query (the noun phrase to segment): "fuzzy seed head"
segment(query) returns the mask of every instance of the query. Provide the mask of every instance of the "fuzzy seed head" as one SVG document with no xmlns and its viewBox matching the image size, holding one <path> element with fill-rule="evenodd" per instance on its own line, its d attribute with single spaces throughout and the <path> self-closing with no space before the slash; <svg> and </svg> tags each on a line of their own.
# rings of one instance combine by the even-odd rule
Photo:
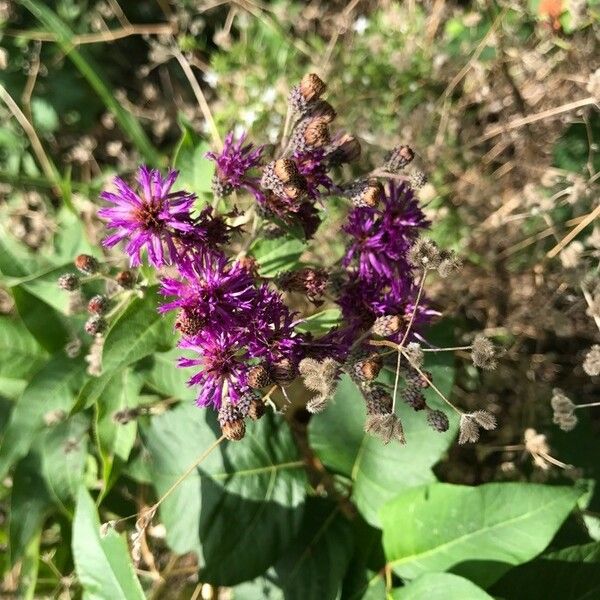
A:
<svg viewBox="0 0 600 600">
<path fill-rule="evenodd" d="M 424 360 L 424 354 L 421 347 L 419 343 L 415 342 L 411 342 L 405 347 L 404 351 L 410 364 L 420 368 L 423 364 Z"/>
<path fill-rule="evenodd" d="M 596 344 L 591 347 L 591 349 L 587 353 L 583 364 L 583 368 L 586 373 L 590 376 L 596 376 L 600 375 L 600 345 Z"/>
<path fill-rule="evenodd" d="M 476 443 L 479 439 L 479 427 L 477 423 L 470 414 L 463 414 L 460 419 L 459 430 L 459 437 L 458 441 L 459 445 L 463 445 L 466 443 Z"/>
<path fill-rule="evenodd" d="M 109 305 L 109 301 L 107 297 L 103 295 L 95 295 L 89 300 L 87 308 L 89 313 L 94 314 L 101 315 L 105 314 L 107 310 Z"/>
<path fill-rule="evenodd" d="M 431 240 L 423 238 L 419 238 L 409 251 L 408 258 L 410 263 L 416 267 L 419 267 L 425 269 L 436 269 L 439 267 L 442 260 L 442 255 L 437 244 Z"/>
<path fill-rule="evenodd" d="M 107 322 L 102 316 L 95 314 L 88 319 L 85 324 L 84 328 L 87 333 L 92 336 L 98 335 L 102 333 L 106 330 L 107 326 Z"/>
<path fill-rule="evenodd" d="M 444 251 L 441 253 L 442 259 L 437 268 L 438 274 L 443 278 L 447 278 L 459 272 L 462 267 L 462 260 L 453 251 Z"/>
<path fill-rule="evenodd" d="M 425 186 L 428 180 L 427 175 L 422 171 L 418 169 L 412 169 L 409 176 L 409 183 L 411 187 L 415 190 L 419 190 Z"/>
<path fill-rule="evenodd" d="M 474 339 L 472 345 L 471 356 L 474 366 L 487 370 L 491 370 L 495 369 L 497 364 L 496 359 L 496 351 L 492 342 L 482 334 L 478 334 Z"/>
<path fill-rule="evenodd" d="M 377 414 L 373 415 L 368 415 L 365 424 L 365 431 L 370 434 L 379 437 L 385 445 L 394 440 L 401 444 L 405 444 L 406 442 L 402 424 L 399 418 L 394 414 Z"/>
</svg>

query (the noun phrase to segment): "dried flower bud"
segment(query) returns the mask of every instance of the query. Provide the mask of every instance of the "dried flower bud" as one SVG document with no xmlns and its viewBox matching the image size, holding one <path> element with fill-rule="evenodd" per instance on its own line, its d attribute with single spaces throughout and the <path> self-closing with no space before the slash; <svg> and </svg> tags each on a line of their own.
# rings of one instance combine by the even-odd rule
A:
<svg viewBox="0 0 600 600">
<path fill-rule="evenodd" d="M 222 179 L 219 173 L 217 171 L 213 176 L 211 182 L 211 190 L 215 197 L 220 198 L 226 198 L 232 193 L 234 189 L 232 185 L 228 182 Z"/>
<path fill-rule="evenodd" d="M 85 331 L 90 335 L 94 336 L 102 333 L 106 330 L 107 324 L 106 320 L 102 316 L 98 315 L 92 315 L 86 322 L 84 326 Z"/>
<path fill-rule="evenodd" d="M 109 305 L 109 301 L 107 297 L 103 295 L 95 295 L 89 300 L 87 308 L 89 313 L 101 315 L 105 314 L 107 310 Z"/>
<path fill-rule="evenodd" d="M 395 414 L 389 414 L 382 414 L 368 415 L 365 424 L 365 431 L 380 438 L 386 445 L 393 440 L 405 445 L 406 441 L 401 421 Z"/>
<path fill-rule="evenodd" d="M 134 286 L 136 278 L 135 274 L 129 270 L 125 270 L 118 273 L 116 277 L 116 281 L 118 285 L 124 289 L 130 289 Z"/>
<path fill-rule="evenodd" d="M 402 320 L 400 316 L 396 315 L 384 315 L 376 319 L 371 329 L 374 334 L 383 337 L 389 337 L 395 334 L 399 331 L 402 324 Z"/>
<path fill-rule="evenodd" d="M 311 358 L 304 358 L 299 365 L 299 371 L 303 378 L 304 385 L 310 390 L 318 392 L 307 404 L 306 408 L 309 412 L 316 413 L 323 411 L 326 407 L 328 400 L 334 395 L 340 372 L 340 365 L 333 359 L 327 358 L 320 362 Z"/>
<path fill-rule="evenodd" d="M 497 422 L 496 418 L 493 414 L 488 411 L 484 410 L 477 410 L 470 414 L 470 415 L 476 422 L 479 426 L 486 430 L 493 430 L 497 427 Z"/>
<path fill-rule="evenodd" d="M 311 104 L 310 109 L 310 115 L 312 118 L 316 118 L 320 119 L 324 122 L 329 124 L 334 120 L 337 115 L 335 109 L 327 101 L 319 99 Z"/>
<path fill-rule="evenodd" d="M 424 359 L 424 354 L 422 349 L 419 343 L 415 342 L 411 342 L 404 348 L 404 352 L 410 364 L 419 368 L 423 365 Z M 415 373 L 420 376 L 415 369 Z"/>
<path fill-rule="evenodd" d="M 351 162 L 357 159 L 361 153 L 361 147 L 359 142 L 355 137 L 345 133 L 342 137 L 334 141 L 328 150 L 327 155 L 327 159 L 331 165 L 339 165 Z"/>
<path fill-rule="evenodd" d="M 404 402 L 411 407 L 416 411 L 424 410 L 427 406 L 425 397 L 421 389 L 414 385 L 409 385 L 402 391 L 401 396 Z"/>
<path fill-rule="evenodd" d="M 427 416 L 427 421 L 430 426 L 435 430 L 439 432 L 444 432 L 448 430 L 449 426 L 449 422 L 448 418 L 445 413 L 439 410 L 435 410 L 429 409 Z"/>
<path fill-rule="evenodd" d="M 466 443 L 476 443 L 479 439 L 479 425 L 473 420 L 469 414 L 463 414 L 460 419 L 459 430 L 459 437 L 458 442 L 460 446 Z"/>
<path fill-rule="evenodd" d="M 76 274 L 72 273 L 68 273 L 63 275 L 58 278 L 58 286 L 62 289 L 68 291 L 74 291 L 78 289 L 80 285 L 80 279 Z"/>
<path fill-rule="evenodd" d="M 583 364 L 583 368 L 586 373 L 590 376 L 596 376 L 600 375 L 600 345 L 596 344 L 591 347 L 591 349 L 587 353 Z"/>
<path fill-rule="evenodd" d="M 318 394 L 307 402 L 306 407 L 307 411 L 313 414 L 317 414 L 323 412 L 327 406 L 329 398 L 330 397 L 323 394 Z"/>
<path fill-rule="evenodd" d="M 273 381 L 270 376 L 266 368 L 262 365 L 257 365 L 250 368 L 248 372 L 247 379 L 248 384 L 251 388 L 256 389 L 261 389 L 270 385 L 272 385 Z"/>
<path fill-rule="evenodd" d="M 205 319 L 197 314 L 184 309 L 179 312 L 175 325 L 175 328 L 185 336 L 193 336 L 199 333 L 205 325 Z"/>
<path fill-rule="evenodd" d="M 265 404 L 262 399 L 255 396 L 253 396 L 251 400 L 249 408 L 248 407 L 247 417 L 254 421 L 258 420 L 265 414 L 266 410 Z"/>
<path fill-rule="evenodd" d="M 328 121 L 320 117 L 312 119 L 307 123 L 303 133 L 304 142 L 311 148 L 322 148 L 330 143 L 330 138 L 328 126 Z"/>
<path fill-rule="evenodd" d="M 372 381 L 376 379 L 383 365 L 383 359 L 378 354 L 374 354 L 363 359 L 356 361 L 352 366 L 354 376 L 361 381 Z"/>
<path fill-rule="evenodd" d="M 442 255 L 439 248 L 436 243 L 431 240 L 423 238 L 419 238 L 409 251 L 408 258 L 409 262 L 416 267 L 420 267 L 426 269 L 437 269 L 440 265 L 442 259 Z"/>
<path fill-rule="evenodd" d="M 222 404 L 218 414 L 218 421 L 224 436 L 231 441 L 239 441 L 245 436 L 245 422 L 238 409 L 228 401 L 227 401 Z"/>
<path fill-rule="evenodd" d="M 492 342 L 482 334 L 478 334 L 473 341 L 472 345 L 471 356 L 473 364 L 481 369 L 491 370 L 495 369 L 497 364 L 496 359 L 496 351 Z"/>
<path fill-rule="evenodd" d="M 86 254 L 81 254 L 76 257 L 74 263 L 75 267 L 83 274 L 91 275 L 97 273 L 99 269 L 99 264 L 96 258 Z"/>
<path fill-rule="evenodd" d="M 401 145 L 394 148 L 386 159 L 383 167 L 387 172 L 396 173 L 400 171 L 410 163 L 414 158 L 414 151 L 409 146 Z"/>
<path fill-rule="evenodd" d="M 385 195 L 383 185 L 376 179 L 371 178 L 367 180 L 358 182 L 350 187 L 347 194 L 355 207 L 363 207 L 374 208 L 381 202 Z"/>
<path fill-rule="evenodd" d="M 297 377 L 297 369 L 291 360 L 286 358 L 271 364 L 269 369 L 270 375 L 275 382 L 280 385 L 286 385 L 292 382 Z"/>
<path fill-rule="evenodd" d="M 309 102 L 318 98 L 326 91 L 326 84 L 314 73 L 309 73 L 304 75 L 300 83 L 299 88 L 300 92 L 305 100 Z"/>
<path fill-rule="evenodd" d="M 390 394 L 380 386 L 373 386 L 363 391 L 363 394 L 365 399 L 367 411 L 367 415 L 382 414 L 390 413 L 393 405 L 393 400 Z"/>
<path fill-rule="evenodd" d="M 273 163 L 273 171 L 276 176 L 283 182 L 288 182 L 298 177 L 299 173 L 298 168 L 295 162 L 291 159 L 285 158 L 281 158 Z"/>
</svg>

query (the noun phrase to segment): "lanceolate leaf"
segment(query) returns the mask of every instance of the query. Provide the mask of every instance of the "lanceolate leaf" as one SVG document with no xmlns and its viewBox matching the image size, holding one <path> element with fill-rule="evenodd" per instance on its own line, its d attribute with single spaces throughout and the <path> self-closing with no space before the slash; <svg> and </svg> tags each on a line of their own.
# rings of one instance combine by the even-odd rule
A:
<svg viewBox="0 0 600 600">
<path fill-rule="evenodd" d="M 512 566 L 525 562 L 542 552 L 575 505 L 581 491 L 575 488 L 518 483 L 492 483 L 474 487 L 437 483 L 406 491 L 384 506 L 381 512 L 385 553 L 390 566 L 401 577 L 410 579 L 429 572 L 444 571 L 467 562 L 470 574 L 477 573 L 477 577 L 469 577 L 483 585 L 491 583 Z M 473 561 L 481 562 L 482 567 L 478 572 L 474 567 Z"/>
<path fill-rule="evenodd" d="M 246 436 L 242 442 L 232 443 L 222 442 L 187 479 L 182 482 L 161 506 L 160 516 L 167 529 L 167 542 L 176 553 L 195 551 L 200 556 L 201 580 L 221 585 L 231 585 L 259 576 L 282 555 L 283 551 L 294 539 L 301 525 L 306 481 L 303 466 L 285 422 L 280 418 L 266 416 L 257 422 L 248 424 Z M 158 495 L 163 494 L 196 459 L 209 446 L 220 436 L 212 415 L 187 403 L 153 419 L 142 430 L 145 444 L 152 456 L 148 464 Z"/>
<path fill-rule="evenodd" d="M 493 600 L 492 597 L 483 590 L 468 580 L 462 577 L 448 573 L 427 573 L 419 577 L 404 587 L 395 590 L 392 596 L 393 600 L 421 600 L 426 597 L 429 600 Z"/>
<path fill-rule="evenodd" d="M 364 432 L 366 413 L 365 403 L 358 389 L 348 378 L 343 377 L 333 400 L 323 413 L 312 419 L 309 428 L 309 435 L 312 447 L 327 467 L 350 478 L 353 486 L 352 497 L 366 520 L 374 526 L 379 526 L 378 509 L 402 490 L 433 481 L 434 477 L 431 468 L 441 457 L 453 439 L 457 425 L 456 420 L 450 413 L 451 426 L 448 432 L 440 434 L 428 427 L 425 416 L 422 412 L 416 412 L 402 402 L 398 401 L 396 411 L 403 423 L 407 444 L 402 446 L 394 442 L 386 445 L 378 439 Z M 438 387 L 444 393 L 449 393 L 454 373 L 446 358 L 439 353 L 426 365 Z M 427 402 L 433 407 L 445 410 L 431 390 L 426 390 Z"/>
<path fill-rule="evenodd" d="M 14 408 L 0 444 L 0 478 L 4 477 L 12 465 L 19 459 L 26 455 L 36 435 L 46 426 L 45 415 L 58 417 L 60 412 L 67 413 L 73 405 L 75 394 L 84 378 L 86 365 L 83 360 L 69 358 L 60 350 L 48 363 L 35 374 Z"/>
<path fill-rule="evenodd" d="M 0 376 L 12 379 L 20 379 L 28 377 L 40 367 L 47 355 L 43 348 L 38 344 L 31 334 L 20 321 L 4 316 L 0 318 Z"/>
<path fill-rule="evenodd" d="M 84 597 L 96 600 L 144 600 L 145 597 L 130 560 L 127 543 L 116 531 L 110 529 L 104 537 L 100 537 L 100 525 L 96 507 L 86 488 L 81 486 L 78 493 L 73 529 L 72 549 L 78 579 L 84 589 Z"/>
<path fill-rule="evenodd" d="M 548 553 L 528 563 L 510 571 L 491 588 L 491 593 L 498 597 L 509 597 L 513 600 L 546 600 L 550 598 L 560 598 L 560 600 L 594 600 L 600 597 L 600 543 L 596 542 L 579 546 L 574 546 Z"/>
</svg>

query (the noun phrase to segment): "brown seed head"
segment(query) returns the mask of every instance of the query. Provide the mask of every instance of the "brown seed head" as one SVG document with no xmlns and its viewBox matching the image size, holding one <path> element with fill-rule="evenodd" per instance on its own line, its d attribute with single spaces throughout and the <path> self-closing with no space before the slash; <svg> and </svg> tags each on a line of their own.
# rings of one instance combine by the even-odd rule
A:
<svg viewBox="0 0 600 600">
<path fill-rule="evenodd" d="M 256 389 L 261 389 L 268 386 L 272 384 L 273 382 L 266 368 L 262 365 L 257 365 L 250 368 L 248 372 L 247 379 L 248 384 L 251 388 Z"/>
<path fill-rule="evenodd" d="M 299 173 L 296 163 L 292 159 L 286 158 L 281 158 L 276 161 L 273 165 L 273 170 L 276 176 L 283 182 L 288 182 L 298 177 Z"/>
<path fill-rule="evenodd" d="M 313 119 L 308 123 L 304 132 L 304 141 L 310 146 L 314 148 L 320 148 L 330 143 L 330 138 L 327 121 L 322 118 L 318 117 Z"/>
</svg>

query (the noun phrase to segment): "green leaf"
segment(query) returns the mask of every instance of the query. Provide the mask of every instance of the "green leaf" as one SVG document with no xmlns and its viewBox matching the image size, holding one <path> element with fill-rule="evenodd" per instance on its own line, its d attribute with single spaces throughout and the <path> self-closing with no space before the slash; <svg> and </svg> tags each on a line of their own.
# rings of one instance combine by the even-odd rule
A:
<svg viewBox="0 0 600 600">
<path fill-rule="evenodd" d="M 259 422 L 248 422 L 246 436 L 242 442 L 223 442 L 163 502 L 160 514 L 167 531 L 166 538 L 171 549 L 179 554 L 194 551 L 200 556 L 201 580 L 220 585 L 233 585 L 260 575 L 281 556 L 282 551 L 293 541 L 301 525 L 306 479 L 294 442 L 285 422 L 266 414 Z M 140 424 L 145 445 L 150 452 L 149 468 L 158 494 L 163 494 L 220 435 L 213 414 L 186 404 L 151 419 L 149 425 Z M 232 556 L 241 557 L 232 561 Z"/>
<path fill-rule="evenodd" d="M 448 573 L 427 573 L 422 575 L 404 587 L 398 589 L 393 592 L 392 597 L 395 600 L 421 600 L 426 597 L 429 600 L 493 600 L 491 596 L 470 581 L 462 577 Z"/>
<path fill-rule="evenodd" d="M 172 397 L 183 401 L 192 400 L 197 396 L 196 392 L 193 387 L 188 386 L 187 382 L 190 376 L 188 371 L 177 366 L 177 359 L 181 356 L 182 352 L 180 349 L 176 348 L 168 352 L 154 354 L 152 358 L 152 365 L 147 372 L 145 384 L 163 396 Z"/>
<path fill-rule="evenodd" d="M 306 332 L 310 332 L 314 334 L 324 334 L 341 323 L 341 311 L 336 308 L 332 309 L 327 309 L 317 313 L 308 317 L 296 327 L 301 331 Z"/>
<path fill-rule="evenodd" d="M 143 374 L 135 371 L 130 368 L 125 368 L 115 376 L 102 393 L 96 406 L 95 432 L 100 456 L 102 462 L 103 496 L 107 493 L 114 482 L 114 476 L 113 469 L 116 464 L 117 468 L 127 462 L 137 434 L 137 420 L 133 419 L 124 425 L 114 421 L 114 414 L 119 411 L 137 406 L 140 402 L 139 393 L 143 383 Z"/>
<path fill-rule="evenodd" d="M 159 165 L 163 162 L 163 158 L 152 145 L 136 117 L 129 112 L 116 100 L 107 84 L 103 79 L 100 67 L 87 56 L 85 52 L 74 47 L 72 43 L 73 33 L 65 23 L 45 4 L 34 0 L 21 0 L 21 4 L 39 20 L 43 27 L 56 35 L 57 43 L 66 56 L 72 61 L 91 87 L 103 101 L 108 110 L 114 114 L 117 121 L 122 129 L 130 138 L 143 157 L 153 165 Z"/>
<path fill-rule="evenodd" d="M 511 570 L 489 590 L 496 596 L 511 598 L 511 600 L 546 600 L 550 598 L 559 598 L 563 600 L 594 600 L 600 597 L 600 543 L 596 542 L 579 546 L 574 546 L 548 553 L 531 562 Z"/>
<path fill-rule="evenodd" d="M 50 352 L 54 352 L 64 347 L 67 342 L 69 335 L 64 319 L 53 308 L 26 289 L 22 284 L 11 288 L 18 312 L 27 328 L 43 348 Z"/>
<path fill-rule="evenodd" d="M 174 315 L 159 314 L 157 308 L 159 301 L 156 287 L 148 288 L 143 297 L 134 299 L 116 321 L 106 335 L 103 353 L 102 375 L 89 381 L 81 391 L 73 411 L 79 411 L 89 406 L 97 400 L 114 375 L 126 367 L 153 353 L 170 349 L 175 345 L 175 337 L 173 329 Z"/>
<path fill-rule="evenodd" d="M 389 564 L 398 575 L 404 578 L 414 578 L 424 573 L 447 570 L 460 564 L 470 562 L 471 578 L 486 587 L 512 566 L 526 562 L 544 550 L 581 495 L 581 491 L 575 488 L 518 483 L 492 483 L 474 487 L 437 483 L 404 492 L 381 509 L 384 548 Z M 474 561 L 480 562 L 481 568 L 475 569 Z"/>
<path fill-rule="evenodd" d="M 18 460 L 27 454 L 35 437 L 45 426 L 44 415 L 57 411 L 69 412 L 73 404 L 75 393 L 79 388 L 84 377 L 86 365 L 83 360 L 69 359 L 63 352 L 59 352 L 41 369 L 33 377 L 14 408 L 0 444 L 0 479 L 5 477 L 10 467 Z"/>
<path fill-rule="evenodd" d="M 89 418 L 83 414 L 78 414 L 48 430 L 43 438 L 43 474 L 48 488 L 60 507 L 67 515 L 71 516 L 71 512 L 67 507 L 75 497 L 83 479 L 88 447 L 88 440 Z"/>
<path fill-rule="evenodd" d="M 182 129 L 182 133 L 173 158 L 173 165 L 179 172 L 177 186 L 199 195 L 212 193 L 212 179 L 215 169 L 214 162 L 204 156 L 210 149 L 210 145 L 197 134 L 193 130 L 190 124 L 180 118 L 179 122 Z"/>
<path fill-rule="evenodd" d="M 380 440 L 364 432 L 366 413 L 364 399 L 355 385 L 345 376 L 341 381 L 334 398 L 325 411 L 309 423 L 309 437 L 311 446 L 324 464 L 330 469 L 352 479 L 352 498 L 367 521 L 374 526 L 379 526 L 379 510 L 382 505 L 403 490 L 430 482 L 435 480 L 431 468 L 441 457 L 454 438 L 457 426 L 456 418 L 450 414 L 451 428 L 445 433 L 434 432 L 427 424 L 425 416 L 422 412 L 416 412 L 402 402 L 397 403 L 396 412 L 402 420 L 407 441 L 405 446 L 394 443 L 386 445 Z M 430 353 L 425 367 L 431 372 L 433 380 L 442 393 L 449 394 L 452 385 L 453 370 L 445 353 Z M 443 408 L 432 390 L 426 390 L 425 394 L 429 405 L 435 408 Z M 393 382 L 388 375 L 388 382 Z"/>
<path fill-rule="evenodd" d="M 84 589 L 84 597 L 95 600 L 144 600 L 145 596 L 133 568 L 128 551 L 127 543 L 117 532 L 111 529 L 104 537 L 100 536 L 100 525 L 95 504 L 85 487 L 81 486 L 78 493 L 73 528 L 72 550 L 78 579 Z"/>
<path fill-rule="evenodd" d="M 9 533 L 10 555 L 11 564 L 22 558 L 30 544 L 40 535 L 44 521 L 53 503 L 42 476 L 42 459 L 40 451 L 32 451 L 29 455 L 18 463 L 13 476 L 13 484 L 10 501 L 10 520 Z"/>
<path fill-rule="evenodd" d="M 58 115 L 55 109 L 45 98 L 35 97 L 31 99 L 31 108 L 33 120 L 33 123 L 41 133 L 50 133 L 58 129 L 59 125 Z"/>
<path fill-rule="evenodd" d="M 300 239 L 288 237 L 273 239 L 260 239 L 254 243 L 251 249 L 251 254 L 259 263 L 259 272 L 262 277 L 272 277 L 283 271 L 289 270 L 299 266 L 299 259 L 305 248 L 305 244 Z"/>
<path fill-rule="evenodd" d="M 0 316 L 0 376 L 11 379 L 26 379 L 42 365 L 47 354 L 27 329 L 22 322 L 5 316 Z"/>
</svg>

